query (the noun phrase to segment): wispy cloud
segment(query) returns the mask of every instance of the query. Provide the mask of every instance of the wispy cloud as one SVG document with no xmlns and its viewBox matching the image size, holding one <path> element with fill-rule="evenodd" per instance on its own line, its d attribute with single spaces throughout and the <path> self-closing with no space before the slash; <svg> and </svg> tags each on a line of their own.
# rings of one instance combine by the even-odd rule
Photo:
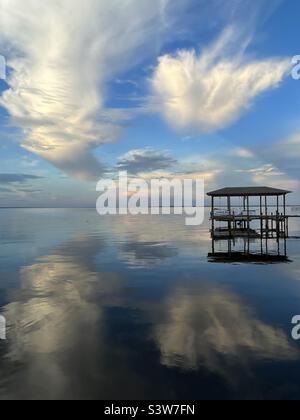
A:
<svg viewBox="0 0 300 420">
<path fill-rule="evenodd" d="M 0 182 L 1 184 L 18 183 L 23 183 L 27 181 L 29 181 L 41 179 L 41 177 L 40 176 L 25 174 L 2 173 L 0 173 L 0 174 Z"/>
<path fill-rule="evenodd" d="M 9 173 L 0 173 L 0 193 L 14 195 L 12 196 L 23 198 L 37 194 L 41 192 L 41 190 L 30 184 L 37 181 L 43 179 L 42 177 L 35 175 L 25 174 L 17 173 L 19 174 Z"/>
<path fill-rule="evenodd" d="M 99 176 L 103 170 L 103 166 L 97 161 L 92 152 L 98 146 L 115 141 L 121 135 L 122 121 L 128 117 L 124 112 L 105 108 L 105 87 L 107 82 L 115 79 L 155 51 L 159 44 L 162 32 L 166 29 L 167 9 L 170 0 L 141 1 L 137 0 L 112 0 L 108 1 L 90 0 L 46 0 L 42 2 L 38 0 L 0 0 L 1 12 L 1 45 L 8 45 L 9 56 L 8 63 L 12 71 L 8 79 L 10 89 L 3 94 L 0 104 L 8 110 L 13 119 L 14 124 L 23 129 L 26 135 L 23 145 L 26 149 L 46 159 L 62 170 L 81 179 L 91 179 Z"/>
<path fill-rule="evenodd" d="M 8 188 L 2 187 L 0 187 L 0 193 L 10 193 L 11 192 Z"/>
<path fill-rule="evenodd" d="M 295 133 L 294 133 L 288 137 L 266 146 L 260 147 L 260 153 L 264 156 L 269 157 L 274 163 L 282 168 L 290 170 L 296 168 L 299 175 L 300 144 L 300 131 Z"/>
<path fill-rule="evenodd" d="M 235 172 L 252 174 L 257 177 L 277 176 L 283 176 L 284 174 L 283 172 L 278 170 L 279 169 L 273 166 L 275 165 L 270 164 L 266 164 L 262 166 L 249 169 L 239 169 Z"/>
<path fill-rule="evenodd" d="M 235 148 L 231 151 L 231 155 L 234 157 L 240 158 L 243 159 L 248 159 L 255 158 L 255 154 L 249 149 L 245 148 Z"/>
<path fill-rule="evenodd" d="M 261 171 L 257 171 L 254 175 L 257 182 L 266 182 L 271 180 L 275 184 L 277 178 L 277 186 L 281 186 L 284 188 L 288 188 L 299 193 L 300 185 L 300 173 L 299 169 L 300 147 L 300 133 L 295 133 L 295 134 L 271 144 L 261 146 L 254 151 L 260 158 L 272 163 L 269 165 L 265 165 Z"/>
<path fill-rule="evenodd" d="M 291 66 L 289 58 L 273 58 L 261 60 L 255 60 L 247 57 L 246 51 L 251 41 L 251 36 L 247 36 L 234 26 L 230 26 L 223 33 L 211 46 L 205 49 L 199 54 L 194 50 L 180 50 L 174 55 L 165 55 L 160 58 L 151 82 L 153 91 L 153 96 L 152 100 L 154 108 L 160 110 L 171 125 L 180 128 L 196 128 L 202 132 L 214 132 L 224 128 L 235 122 L 250 109 L 255 99 L 261 94 L 280 85 Z"/>
<path fill-rule="evenodd" d="M 176 127 L 190 128 L 195 127 L 201 131 L 215 131 L 233 123 L 249 109 L 258 95 L 281 84 L 291 61 L 281 58 L 261 60 L 248 59 L 246 53 L 251 37 L 244 34 L 251 32 L 258 15 L 268 15 L 271 2 L 261 0 L 259 7 L 249 0 L 210 0 L 200 0 L 195 7 L 195 1 L 175 2 L 168 0 L 112 0 L 108 1 L 90 0 L 26 0 L 0 0 L 1 16 L 0 47 L 5 49 L 11 71 L 7 80 L 10 87 L 0 98 L 0 104 L 7 109 L 15 125 L 24 133 L 22 144 L 24 148 L 44 158 L 66 173 L 85 180 L 97 178 L 108 169 L 94 157 L 93 150 L 106 143 L 113 143 L 121 136 L 124 122 L 131 118 L 133 110 L 108 109 L 107 102 L 110 83 L 137 86 L 137 82 L 129 71 L 151 56 L 155 60 L 160 53 L 162 44 L 175 37 L 196 42 L 199 26 L 217 31 L 232 21 L 245 21 L 245 10 L 247 10 L 247 29 L 241 30 L 231 26 L 212 44 L 199 53 L 193 50 L 184 50 L 175 54 L 161 57 L 152 79 L 154 106 Z M 132 151 L 121 158 L 118 163 L 120 169 L 126 169 L 132 174 L 158 172 L 169 172 L 171 177 L 174 173 L 204 174 L 211 179 L 218 175 L 223 164 L 219 158 L 209 168 L 199 163 L 193 168 L 185 162 L 176 166 L 176 162 L 168 153 L 147 149 Z M 249 160 L 252 156 L 250 151 L 240 149 L 235 152 L 238 157 Z M 28 167 L 35 167 L 36 161 L 21 161 Z M 178 17 L 182 20 L 182 31 L 177 31 Z M 207 25 L 208 17 L 213 15 L 215 19 Z M 185 24 L 188 15 L 189 25 Z M 184 9 L 189 14 L 181 13 Z"/>
<path fill-rule="evenodd" d="M 118 169 L 127 171 L 131 174 L 145 173 L 155 171 L 167 169 L 175 165 L 177 161 L 171 157 L 171 155 L 166 151 L 162 151 L 156 150 L 149 148 L 141 149 L 133 150 L 127 153 L 119 159 L 118 165 Z"/>
</svg>

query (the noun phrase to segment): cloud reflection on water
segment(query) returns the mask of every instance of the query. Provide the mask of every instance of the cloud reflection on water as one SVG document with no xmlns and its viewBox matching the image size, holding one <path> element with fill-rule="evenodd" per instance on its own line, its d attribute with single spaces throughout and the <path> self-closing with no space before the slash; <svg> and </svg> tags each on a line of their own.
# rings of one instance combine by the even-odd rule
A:
<svg viewBox="0 0 300 420">
<path fill-rule="evenodd" d="M 98 390 L 94 381 L 101 386 L 101 374 L 105 378 L 109 373 L 112 377 L 119 373 L 113 370 L 109 372 L 105 365 L 107 346 L 105 339 L 105 308 L 109 306 L 121 306 L 122 284 L 121 277 L 117 274 L 97 271 L 93 261 L 97 253 L 105 248 L 102 240 L 83 237 L 63 245 L 55 250 L 54 254 L 40 258 L 36 263 L 22 269 L 20 275 L 21 288 L 11 296 L 11 302 L 5 307 L 3 312 L 9 321 L 9 339 L 7 343 L 6 363 L 0 383 L 1 396 L 4 388 L 8 397 L 31 398 L 56 398 L 77 396 L 86 397 L 93 396 L 93 390 L 99 395 L 104 388 Z M 123 367 L 119 365 L 119 372 L 126 368 L 126 362 Z M 9 368 L 7 373 L 7 361 Z"/>
<path fill-rule="evenodd" d="M 236 396 L 240 387 L 247 387 L 243 394 L 253 396 L 266 378 L 258 372 L 260 366 L 267 370 L 272 363 L 282 367 L 299 360 L 299 353 L 282 330 L 262 319 L 258 309 L 248 303 L 247 293 L 238 294 L 232 281 L 229 287 L 222 286 L 215 275 L 221 272 L 210 270 L 207 283 L 202 280 L 206 276 L 207 234 L 198 242 L 202 232 L 185 228 L 177 218 L 158 219 L 148 218 L 143 230 L 135 218 L 119 218 L 117 223 L 95 224 L 89 235 L 82 235 L 79 230 L 73 239 L 60 245 L 21 269 L 19 273 L 20 285 L 14 292 L 10 292 L 2 311 L 8 322 L 8 341 L 0 350 L 0 368 L 2 375 L 0 379 L 0 397 L 19 398 L 120 398 L 129 399 L 187 397 L 202 398 L 205 394 L 209 376 L 213 388 L 207 390 L 207 396 L 215 395 L 215 386 L 223 395 Z M 277 376 L 271 392 L 282 382 L 289 391 L 290 381 L 288 369 L 284 375 Z M 246 275 L 245 269 L 233 267 Z M 189 256 L 184 267 L 183 257 Z"/>
<path fill-rule="evenodd" d="M 154 265 L 163 263 L 167 259 L 178 256 L 178 252 L 176 248 L 164 244 L 152 242 L 145 243 L 141 242 L 130 242 L 132 243 L 127 243 L 122 246 L 120 258 L 124 258 L 127 262 L 129 266 L 137 267 L 140 268 Z"/>
<path fill-rule="evenodd" d="M 185 370 L 197 370 L 202 367 L 213 373 L 224 376 L 230 380 L 232 370 L 240 369 L 247 372 L 254 361 L 287 361 L 298 360 L 300 353 L 289 342 L 287 336 L 279 329 L 275 328 L 260 320 L 253 310 L 239 297 L 230 291 L 221 287 L 213 286 L 202 287 L 189 290 L 183 287 L 177 289 L 173 295 L 167 299 L 160 321 L 154 331 L 154 336 L 161 353 L 161 360 L 162 364 L 171 368 L 179 368 Z"/>
</svg>

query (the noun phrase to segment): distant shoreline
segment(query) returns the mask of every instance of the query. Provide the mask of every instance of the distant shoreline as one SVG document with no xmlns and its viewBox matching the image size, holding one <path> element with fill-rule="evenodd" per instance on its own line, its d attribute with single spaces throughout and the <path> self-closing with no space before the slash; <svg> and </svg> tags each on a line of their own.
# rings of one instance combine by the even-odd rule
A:
<svg viewBox="0 0 300 420">
<path fill-rule="evenodd" d="M 93 207 L 38 207 L 40 206 L 34 207 L 15 207 L 17 206 L 12 207 L 8 206 L 9 207 L 0 207 L 0 210 L 6 210 L 11 209 L 9 210 L 26 209 L 36 209 L 40 210 L 42 209 L 49 210 L 51 209 L 56 210 L 54 209 L 61 210 L 95 210 L 95 208 Z M 287 205 L 287 207 L 299 207 L 300 209 L 300 204 L 289 204 L 291 205 Z M 226 204 L 223 206 L 217 206 L 217 208 L 227 208 Z M 274 205 L 270 205 L 267 207 L 271 208 L 275 208 L 278 206 Z M 250 207 L 259 208 L 261 207 L 258 205 L 254 205 Z M 205 205 L 204 208 L 211 208 L 211 206 L 209 205 Z M 191 206 L 191 208 L 200 207 L 198 206 Z M 160 206 L 159 208 L 165 208 L 161 206 Z M 237 207 L 243 207 L 241 206 L 234 206 Z M 170 207 L 174 209 L 175 207 Z M 176 207 L 176 208 L 180 208 L 181 207 Z"/>
</svg>

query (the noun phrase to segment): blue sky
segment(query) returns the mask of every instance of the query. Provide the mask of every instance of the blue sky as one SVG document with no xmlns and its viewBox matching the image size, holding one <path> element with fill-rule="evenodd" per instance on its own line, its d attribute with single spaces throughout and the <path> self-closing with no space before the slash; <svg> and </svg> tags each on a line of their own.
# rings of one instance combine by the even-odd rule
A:
<svg viewBox="0 0 300 420">
<path fill-rule="evenodd" d="M 300 203 L 300 176 L 298 163 L 300 156 L 300 81 L 291 77 L 291 59 L 300 54 L 299 31 L 300 3 L 294 0 L 271 1 L 265 0 L 118 0 L 104 1 L 88 0 L 0 1 L 3 26 L 0 36 L 0 53 L 7 60 L 7 80 L 0 82 L 0 206 L 93 206 L 96 198 L 95 186 L 97 180 L 117 172 L 121 167 L 140 177 L 175 176 L 204 177 L 207 190 L 225 186 L 265 185 L 294 190 L 292 203 Z"/>
</svg>

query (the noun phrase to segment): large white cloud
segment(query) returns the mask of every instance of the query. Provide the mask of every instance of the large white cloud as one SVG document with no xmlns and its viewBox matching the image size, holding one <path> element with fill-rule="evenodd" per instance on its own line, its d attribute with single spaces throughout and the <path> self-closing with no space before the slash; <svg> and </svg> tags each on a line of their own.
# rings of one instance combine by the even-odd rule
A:
<svg viewBox="0 0 300 420">
<path fill-rule="evenodd" d="M 165 55 L 160 57 L 158 66 L 155 70 L 152 81 L 154 107 L 158 108 L 173 126 L 181 128 L 196 128 L 203 132 L 212 132 L 222 129 L 238 120 L 251 106 L 256 97 L 269 89 L 275 88 L 282 82 L 290 67 L 290 59 L 280 58 L 258 60 L 248 59 L 245 53 L 251 38 L 244 37 L 235 27 L 228 27 L 217 41 L 198 55 L 195 50 L 180 50 L 174 55 Z"/>
<path fill-rule="evenodd" d="M 144 149 L 140 149 L 132 150 L 127 153 L 119 158 L 118 163 L 118 168 L 121 170 L 127 170 L 130 174 L 134 174 L 145 173 L 160 170 L 164 170 L 173 166 L 178 162 L 172 158 L 168 151 L 151 149 L 152 148 L 146 148 Z"/>
<path fill-rule="evenodd" d="M 137 0 L 43 0 L 0 0 L 1 25 L 0 46 L 7 50 L 8 64 L 12 70 L 8 78 L 9 89 L 0 100 L 0 105 L 4 106 L 13 118 L 13 123 L 25 131 L 26 139 L 23 144 L 25 148 L 47 159 L 59 168 L 80 178 L 90 178 L 101 174 L 102 167 L 92 154 L 92 150 L 102 144 L 116 140 L 120 133 L 120 126 L 125 114 L 117 110 L 106 110 L 105 105 L 105 83 L 139 63 L 148 54 L 155 53 L 162 33 L 167 27 L 167 8 L 170 0 L 141 1 Z"/>
</svg>

